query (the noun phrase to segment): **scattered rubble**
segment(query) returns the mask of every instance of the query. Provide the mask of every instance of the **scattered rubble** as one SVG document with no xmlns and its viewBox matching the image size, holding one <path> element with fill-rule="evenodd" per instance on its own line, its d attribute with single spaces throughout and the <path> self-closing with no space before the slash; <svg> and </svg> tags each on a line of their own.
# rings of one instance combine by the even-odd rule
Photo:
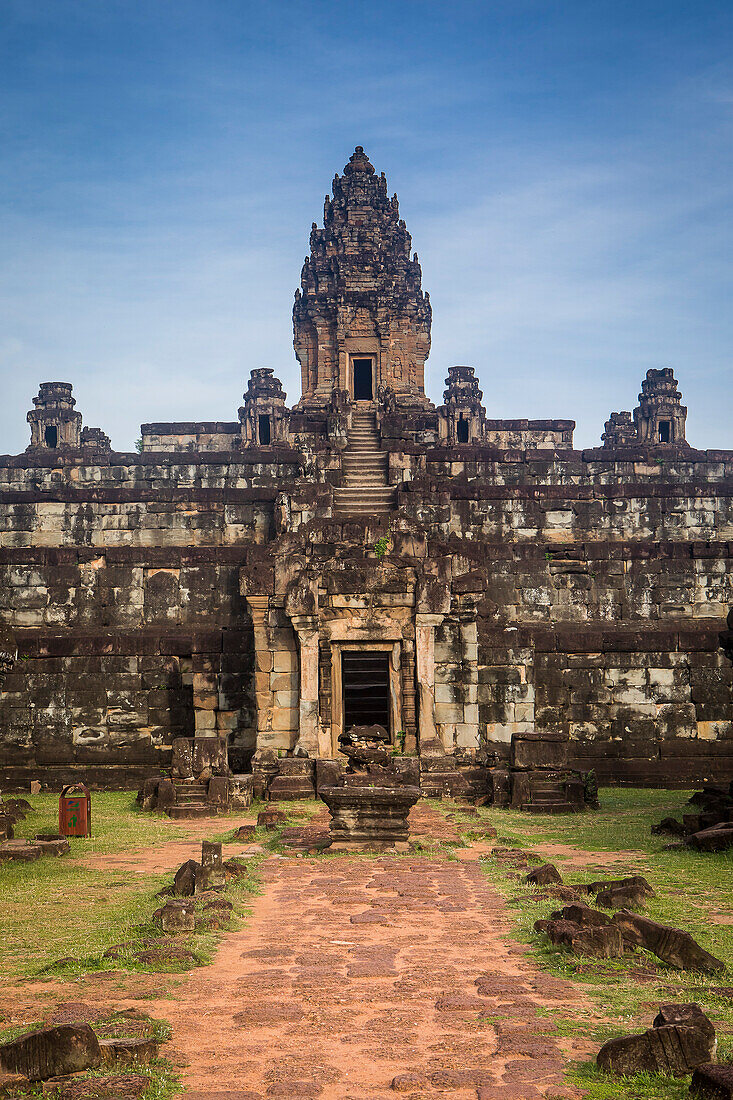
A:
<svg viewBox="0 0 733 1100">
<path fill-rule="evenodd" d="M 658 825 L 652 827 L 652 833 L 656 835 L 669 835 L 681 838 L 684 845 L 701 852 L 714 852 L 725 851 L 733 847 L 733 780 L 728 786 L 709 785 L 693 794 L 687 804 L 693 806 L 696 812 L 683 815 L 682 821 L 669 817 L 664 818 Z"/>
</svg>

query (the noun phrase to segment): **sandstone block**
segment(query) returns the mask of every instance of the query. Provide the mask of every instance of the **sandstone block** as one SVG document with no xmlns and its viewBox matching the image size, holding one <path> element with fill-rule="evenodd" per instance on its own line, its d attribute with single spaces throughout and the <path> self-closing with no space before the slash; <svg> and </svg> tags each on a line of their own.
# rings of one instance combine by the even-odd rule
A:
<svg viewBox="0 0 733 1100">
<path fill-rule="evenodd" d="M 99 1065 L 102 1057 L 98 1039 L 89 1024 L 78 1024 L 46 1028 L 27 1034 L 0 1046 L 0 1067 L 5 1073 L 21 1073 L 31 1081 L 37 1081 L 52 1077 L 81 1072 Z"/>
<path fill-rule="evenodd" d="M 161 914 L 162 929 L 166 933 L 182 933 L 195 931 L 195 920 L 193 902 L 186 900 L 170 900 L 163 906 Z"/>
<path fill-rule="evenodd" d="M 733 1100 L 733 1065 L 704 1064 L 696 1068 L 692 1076 L 690 1087 L 690 1095 L 698 1100 Z"/>
<path fill-rule="evenodd" d="M 535 868 L 525 876 L 522 881 L 526 884 L 542 886 L 555 883 L 562 884 L 562 878 L 555 866 L 551 864 L 544 864 Z"/>
<path fill-rule="evenodd" d="M 663 925 L 627 910 L 621 910 L 612 917 L 612 924 L 618 927 L 627 942 L 643 947 L 671 966 L 711 974 L 719 973 L 725 970 L 725 964 L 703 949 L 690 934 L 678 929 Z"/>
</svg>

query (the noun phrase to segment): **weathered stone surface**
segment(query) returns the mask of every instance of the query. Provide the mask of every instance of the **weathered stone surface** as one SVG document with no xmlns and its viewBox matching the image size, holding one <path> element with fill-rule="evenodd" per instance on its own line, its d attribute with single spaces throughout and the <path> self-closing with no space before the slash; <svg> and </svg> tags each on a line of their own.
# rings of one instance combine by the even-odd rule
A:
<svg viewBox="0 0 733 1100">
<path fill-rule="evenodd" d="M 12 839 L 0 843 L 0 861 L 10 860 L 24 862 L 32 862 L 40 858 L 43 853 L 42 845 L 33 843 L 24 839 Z"/>
<path fill-rule="evenodd" d="M 653 1027 L 657 1028 L 666 1025 L 672 1025 L 699 1028 L 712 1044 L 715 1040 L 715 1030 L 711 1020 L 696 1003 L 673 1003 L 660 1005 L 659 1013 L 653 1021 Z"/>
<path fill-rule="evenodd" d="M 726 851 L 733 847 L 733 821 L 718 824 L 718 825 L 692 834 L 685 839 L 686 845 L 702 852 L 713 852 Z"/>
<path fill-rule="evenodd" d="M 70 850 L 70 844 L 68 839 L 60 834 L 37 834 L 33 843 L 40 846 L 43 855 L 47 855 L 59 857 L 67 854 Z"/>
<path fill-rule="evenodd" d="M 559 920 L 538 920 L 535 924 L 535 931 L 546 933 L 553 943 L 564 947 L 574 954 L 585 954 L 608 958 L 622 957 L 624 950 L 624 941 L 619 930 L 610 923 L 581 925 L 569 920 L 561 919 Z"/>
<path fill-rule="evenodd" d="M 400 843 L 406 843 L 409 837 L 408 814 L 421 795 L 418 787 L 396 787 L 388 788 L 363 786 L 323 788 L 319 794 L 331 813 L 330 832 L 334 845 L 362 847 L 372 845 L 390 847 Z"/>
<path fill-rule="evenodd" d="M 535 868 L 526 875 L 523 880 L 525 884 L 541 886 L 552 884 L 562 884 L 562 878 L 556 867 L 551 864 L 544 864 Z"/>
<path fill-rule="evenodd" d="M 681 1076 L 710 1061 L 715 1055 L 715 1034 L 711 1027 L 664 1023 L 639 1034 L 611 1040 L 604 1044 L 597 1056 L 597 1064 L 603 1071 L 619 1076 L 628 1076 L 644 1072 Z"/>
<path fill-rule="evenodd" d="M 733 1065 L 704 1064 L 696 1068 L 692 1076 L 690 1087 L 690 1095 L 701 1100 L 733 1100 Z"/>
<path fill-rule="evenodd" d="M 617 909 L 630 907 L 639 908 L 643 906 L 648 895 L 643 888 L 635 884 L 606 887 L 598 891 L 596 895 L 596 903 L 604 908 Z"/>
<path fill-rule="evenodd" d="M 580 926 L 599 926 L 609 924 L 610 916 L 581 903 L 573 903 L 552 914 L 551 920 L 563 920 L 572 922 Z"/>
<path fill-rule="evenodd" d="M 622 909 L 613 916 L 611 924 L 618 928 L 627 942 L 643 947 L 671 966 L 711 974 L 719 973 L 725 971 L 725 964 L 700 947 L 690 934 L 678 929 L 660 924 L 646 917 Z"/>
<path fill-rule="evenodd" d="M 10 1073 L 6 1073 L 0 1070 L 0 1097 L 16 1096 L 26 1091 L 30 1086 L 29 1080 L 24 1074 Z"/>
<path fill-rule="evenodd" d="M 50 1077 L 76 1073 L 99 1065 L 101 1060 L 100 1045 L 94 1032 L 88 1024 L 75 1024 L 41 1029 L 0 1045 L 0 1069 L 7 1073 L 20 1073 L 32 1081 L 43 1080 Z"/>
<path fill-rule="evenodd" d="M 195 891 L 199 893 L 214 889 L 222 889 L 225 884 L 225 874 L 222 864 L 222 842 L 202 841 L 202 854 L 200 868 L 196 875 L 195 882 Z"/>
<path fill-rule="evenodd" d="M 189 897 L 195 895 L 197 877 L 200 871 L 200 864 L 193 860 L 187 860 L 178 870 L 174 878 L 173 889 L 174 894 L 179 897 Z"/>
<path fill-rule="evenodd" d="M 62 1085 L 58 1093 L 59 1100 L 139 1100 L 150 1084 L 150 1078 L 141 1074 L 126 1073 L 106 1076 L 100 1076 L 81 1079 Z"/>
<path fill-rule="evenodd" d="M 102 1060 L 102 1064 L 109 1065 L 115 1063 L 131 1064 L 136 1063 L 149 1063 L 157 1057 L 160 1047 L 160 1041 L 152 1037 L 137 1037 L 133 1038 L 100 1038 L 99 1042 Z"/>
<path fill-rule="evenodd" d="M 162 928 L 165 933 L 183 933 L 193 931 L 195 927 L 195 918 L 193 902 L 186 900 L 170 900 L 163 906 L 161 916 Z"/>
</svg>

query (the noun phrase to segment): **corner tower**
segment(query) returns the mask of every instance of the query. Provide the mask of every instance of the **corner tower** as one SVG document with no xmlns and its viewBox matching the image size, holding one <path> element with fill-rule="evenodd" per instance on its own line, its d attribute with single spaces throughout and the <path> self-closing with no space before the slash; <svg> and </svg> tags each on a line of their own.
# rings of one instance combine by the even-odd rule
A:
<svg viewBox="0 0 733 1100">
<path fill-rule="evenodd" d="M 333 197 L 325 196 L 323 229 L 313 223 L 310 239 L 310 255 L 303 264 L 300 290 L 296 291 L 293 315 L 295 353 L 301 365 L 302 391 L 300 406 L 328 404 L 334 391 L 347 391 L 353 400 L 375 401 L 380 388 L 392 387 L 399 404 L 429 406 L 424 387 L 424 364 L 430 349 L 431 309 L 428 295 L 421 290 L 421 270 L 416 254 L 411 256 L 411 237 L 399 215 L 398 196 L 388 197 L 385 174 L 378 176 L 361 146 L 357 146 L 342 175 L 333 177 Z"/>
</svg>

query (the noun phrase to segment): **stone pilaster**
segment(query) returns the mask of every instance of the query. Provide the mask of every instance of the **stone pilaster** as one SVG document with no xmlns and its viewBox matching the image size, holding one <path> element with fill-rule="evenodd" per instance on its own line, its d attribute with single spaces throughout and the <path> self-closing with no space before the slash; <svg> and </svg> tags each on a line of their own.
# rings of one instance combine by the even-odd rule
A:
<svg viewBox="0 0 733 1100">
<path fill-rule="evenodd" d="M 446 751 L 436 729 L 435 718 L 435 629 L 443 620 L 444 615 L 417 613 L 415 617 L 416 658 L 419 710 L 418 732 L 419 736 L 419 747 L 421 755 L 441 755 Z"/>
</svg>

